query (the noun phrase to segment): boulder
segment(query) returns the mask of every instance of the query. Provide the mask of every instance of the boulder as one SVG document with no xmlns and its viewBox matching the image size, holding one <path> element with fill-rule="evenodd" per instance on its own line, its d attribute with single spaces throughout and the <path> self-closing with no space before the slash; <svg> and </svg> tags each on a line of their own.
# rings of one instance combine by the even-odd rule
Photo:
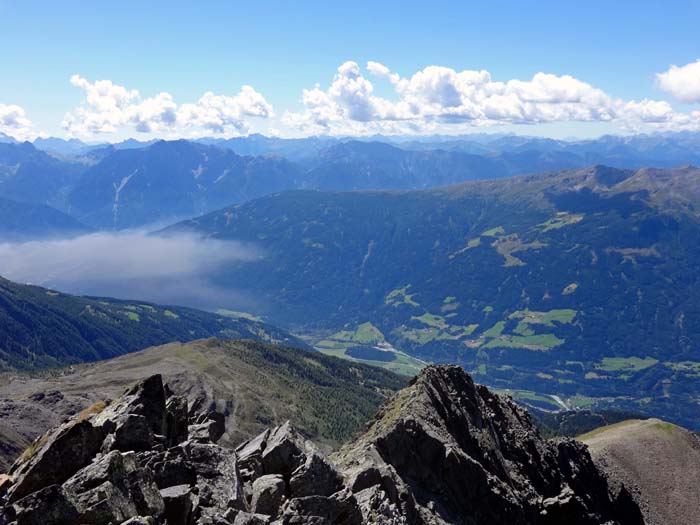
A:
<svg viewBox="0 0 700 525">
<path fill-rule="evenodd" d="M 195 468 L 189 460 L 186 454 L 186 450 L 182 446 L 177 446 L 164 451 L 153 453 L 147 453 L 139 456 L 139 465 L 151 471 L 157 486 L 161 489 L 173 486 L 182 485 L 194 486 L 197 481 L 197 475 Z"/>
<path fill-rule="evenodd" d="M 86 420 L 80 421 L 72 420 L 55 430 L 46 434 L 37 440 L 13 466 L 10 472 L 15 480 L 14 484 L 8 491 L 8 498 L 10 503 L 50 485 L 62 483 L 80 469 L 89 463 L 100 449 L 104 435 L 102 430 Z"/>
<path fill-rule="evenodd" d="M 238 470 L 236 456 L 234 451 L 214 444 L 205 444 L 188 441 L 180 445 L 186 462 L 192 467 L 196 475 L 196 485 L 199 497 L 199 504 L 205 514 L 213 512 L 222 516 L 229 507 L 245 511 L 246 506 L 241 479 Z"/>
<path fill-rule="evenodd" d="M 78 512 L 72 503 L 66 496 L 62 488 L 58 485 L 52 485 L 43 488 L 17 501 L 12 511 L 16 525 L 77 525 L 79 516 Z"/>
<path fill-rule="evenodd" d="M 251 511 L 275 516 L 281 500 L 282 489 L 293 498 L 301 498 L 309 496 L 327 497 L 344 488 L 342 475 L 327 459 L 323 457 L 313 443 L 305 440 L 293 427 L 288 421 L 282 425 L 264 432 L 239 446 L 236 450 L 241 470 L 242 479 L 253 486 L 246 485 L 251 498 Z M 274 504 L 270 508 L 267 497 L 274 493 Z"/>
<path fill-rule="evenodd" d="M 141 468 L 137 468 L 128 474 L 127 480 L 129 491 L 134 502 L 138 513 L 143 516 L 154 516 L 158 517 L 163 515 L 165 510 L 164 502 L 160 494 L 160 492 L 152 474 L 149 470 Z"/>
<path fill-rule="evenodd" d="M 99 456 L 91 463 L 76 473 L 63 484 L 64 489 L 69 493 L 78 494 L 85 492 L 105 482 L 109 482 L 116 485 L 123 485 L 126 489 L 126 480 L 128 472 L 134 468 L 133 461 L 133 456 L 127 456 L 117 451 L 113 451 L 107 454 Z"/>
<path fill-rule="evenodd" d="M 361 525 L 363 521 L 363 516 L 357 504 L 355 497 L 347 490 L 343 490 L 329 497 L 319 496 L 310 496 L 290 499 L 285 505 L 279 521 L 283 525 L 300 523 L 312 525 Z"/>
<path fill-rule="evenodd" d="M 114 433 L 114 440 L 111 445 L 111 450 L 118 450 L 123 452 L 151 450 L 155 444 L 155 441 L 151 426 L 145 416 L 134 414 L 125 414 L 116 425 Z"/>
<path fill-rule="evenodd" d="M 380 525 L 391 525 L 399 523 L 421 523 L 418 512 L 416 511 L 414 502 L 405 506 L 395 502 L 397 498 L 388 496 L 390 495 L 378 486 L 373 486 L 354 494 L 358 505 L 362 512 L 363 516 L 371 516 L 373 523 Z"/>
<path fill-rule="evenodd" d="M 193 511 L 197 504 L 198 497 L 192 493 L 192 488 L 188 485 L 176 485 L 178 486 L 169 487 L 160 491 L 160 493 L 165 505 L 165 517 L 168 525 L 191 525 L 194 520 Z"/>
<path fill-rule="evenodd" d="M 336 468 L 317 452 L 312 452 L 306 457 L 306 461 L 292 472 L 290 482 L 290 491 L 292 497 L 301 497 L 313 495 L 328 496 L 343 488 L 343 478 Z"/>
<path fill-rule="evenodd" d="M 108 525 L 112 523 L 120 523 L 132 517 L 138 516 L 135 504 L 130 498 L 128 492 L 123 487 L 117 486 L 109 482 L 105 482 L 83 493 L 71 495 L 71 499 L 79 510 L 79 522 L 94 525 Z"/>
<path fill-rule="evenodd" d="M 193 424 L 189 425 L 188 429 L 189 439 L 197 441 L 207 443 L 207 442 L 216 443 L 225 432 L 225 416 L 218 412 L 209 412 L 209 413 L 198 416 Z"/>
<path fill-rule="evenodd" d="M 236 453 L 242 478 L 246 481 L 250 481 L 255 479 L 263 474 L 262 454 L 267 444 L 267 440 L 270 434 L 270 430 L 268 429 L 257 436 L 243 443 L 236 448 Z"/>
<path fill-rule="evenodd" d="M 149 471 L 137 467 L 133 454 L 122 454 L 116 450 L 98 458 L 94 462 L 77 473 L 64 483 L 63 487 L 66 494 L 79 512 L 81 523 L 99 524 L 120 523 L 132 517 L 143 515 L 150 515 L 158 518 L 162 516 L 164 511 L 164 503 Z"/>
<path fill-rule="evenodd" d="M 262 514 L 275 517 L 277 514 L 285 496 L 285 481 L 281 475 L 264 475 L 255 480 L 252 485 L 252 497 L 250 503 L 250 509 L 253 513 Z"/>
<path fill-rule="evenodd" d="M 186 398 L 178 396 L 172 396 L 167 399 L 166 406 L 166 430 L 167 446 L 172 447 L 187 440 L 188 438 L 188 403 Z"/>
<path fill-rule="evenodd" d="M 156 436 L 160 436 L 163 441 L 167 430 L 167 423 L 165 401 L 165 393 L 161 375 L 154 375 L 130 388 L 115 402 L 93 417 L 93 424 L 103 428 L 105 434 L 114 434 L 114 439 L 111 444 L 111 450 L 127 451 L 132 450 L 150 450 L 157 442 Z"/>
<path fill-rule="evenodd" d="M 232 522 L 231 520 L 232 525 L 266 525 L 270 524 L 270 517 L 263 514 L 259 514 L 244 512 L 238 512 Z"/>
<path fill-rule="evenodd" d="M 306 458 L 305 452 L 305 440 L 291 425 L 289 420 L 282 425 L 273 429 L 266 440 L 264 449 L 261 456 L 264 474 L 279 474 L 288 475 L 305 462 Z"/>
<path fill-rule="evenodd" d="M 410 488 L 398 475 L 392 466 L 384 463 L 376 450 L 367 449 L 363 458 L 345 469 L 346 483 L 348 487 L 353 493 L 364 516 L 372 517 L 373 521 L 379 524 L 408 523 L 421 523 L 416 501 Z"/>
</svg>

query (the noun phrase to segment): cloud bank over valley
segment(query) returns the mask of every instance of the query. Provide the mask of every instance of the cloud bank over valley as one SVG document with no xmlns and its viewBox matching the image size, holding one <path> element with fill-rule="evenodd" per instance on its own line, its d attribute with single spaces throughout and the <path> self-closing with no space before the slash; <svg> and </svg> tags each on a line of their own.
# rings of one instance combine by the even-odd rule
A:
<svg viewBox="0 0 700 525">
<path fill-rule="evenodd" d="M 209 309 L 241 306 L 247 300 L 235 289 L 218 286 L 215 282 L 216 273 L 223 268 L 238 263 L 253 263 L 262 256 L 255 247 L 235 242 L 200 238 L 187 234 L 164 237 L 151 235 L 141 232 L 123 233 L 97 233 L 70 239 L 33 241 L 17 243 L 0 242 L 0 275 L 16 282 L 39 285 L 74 294 L 144 300 L 165 304 L 175 304 Z"/>
</svg>

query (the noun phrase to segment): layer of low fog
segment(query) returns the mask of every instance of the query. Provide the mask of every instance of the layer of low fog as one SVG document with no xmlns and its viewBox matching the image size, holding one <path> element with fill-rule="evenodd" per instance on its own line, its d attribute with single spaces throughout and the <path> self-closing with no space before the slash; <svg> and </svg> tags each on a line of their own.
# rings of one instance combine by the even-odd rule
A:
<svg viewBox="0 0 700 525">
<path fill-rule="evenodd" d="M 234 242 L 199 238 L 191 235 L 161 237 L 132 232 L 121 234 L 99 233 L 63 240 L 48 240 L 17 243 L 0 242 L 0 275 L 15 282 L 39 285 L 73 294 L 136 299 L 168 304 L 184 305 L 208 309 L 223 308 L 242 308 L 247 300 L 236 290 L 222 288 L 214 284 L 213 277 L 223 266 L 242 261 L 252 262 L 260 256 L 253 247 Z"/>
</svg>

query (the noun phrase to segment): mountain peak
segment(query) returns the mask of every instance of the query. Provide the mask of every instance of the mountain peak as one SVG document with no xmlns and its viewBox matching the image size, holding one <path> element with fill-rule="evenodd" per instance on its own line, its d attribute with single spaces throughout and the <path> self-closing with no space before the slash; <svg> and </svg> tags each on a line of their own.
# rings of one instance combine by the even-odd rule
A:
<svg viewBox="0 0 700 525">
<path fill-rule="evenodd" d="M 479 523 L 641 523 L 641 515 L 624 487 L 614 494 L 609 490 L 605 477 L 596 469 L 584 445 L 570 439 L 546 440 L 540 436 L 528 413 L 509 398 L 504 398 L 475 383 L 465 371 L 456 366 L 427 366 L 407 387 L 396 394 L 383 408 L 365 434 L 338 453 L 339 464 L 343 467 L 358 501 L 381 500 L 381 506 L 398 508 L 400 514 L 417 523 L 463 523 L 468 515 Z"/>
</svg>

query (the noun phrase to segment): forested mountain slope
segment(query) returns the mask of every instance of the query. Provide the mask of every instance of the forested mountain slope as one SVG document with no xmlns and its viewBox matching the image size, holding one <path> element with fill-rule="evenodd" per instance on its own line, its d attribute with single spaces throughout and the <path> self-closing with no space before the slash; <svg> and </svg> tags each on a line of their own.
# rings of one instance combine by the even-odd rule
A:
<svg viewBox="0 0 700 525">
<path fill-rule="evenodd" d="M 330 353 L 342 354 L 386 343 L 422 359 L 440 362 L 459 362 L 493 385 L 528 389 L 562 395 L 574 403 L 614 403 L 619 407 L 659 414 L 692 427 L 700 423 L 694 407 L 700 391 L 695 378 L 700 368 L 700 268 L 700 170 L 694 168 L 621 170 L 598 166 L 584 169 L 477 182 L 424 191 L 324 193 L 290 192 L 264 198 L 185 222 L 167 231 L 193 231 L 208 236 L 256 243 L 266 255 L 259 261 L 231 266 L 219 277 L 221 282 L 243 282 L 269 306 L 265 312 L 291 326 L 314 331 L 318 347 Z M 365 358 L 383 361 L 387 353 L 363 353 Z"/>
<path fill-rule="evenodd" d="M 105 359 L 171 341 L 187 341 L 204 337 L 241 338 L 256 339 L 302 346 L 306 345 L 284 331 L 263 323 L 242 318 L 234 318 L 188 308 L 103 298 L 90 298 L 74 296 L 35 286 L 22 285 L 0 278 L 0 370 L 42 368 Z"/>
</svg>

